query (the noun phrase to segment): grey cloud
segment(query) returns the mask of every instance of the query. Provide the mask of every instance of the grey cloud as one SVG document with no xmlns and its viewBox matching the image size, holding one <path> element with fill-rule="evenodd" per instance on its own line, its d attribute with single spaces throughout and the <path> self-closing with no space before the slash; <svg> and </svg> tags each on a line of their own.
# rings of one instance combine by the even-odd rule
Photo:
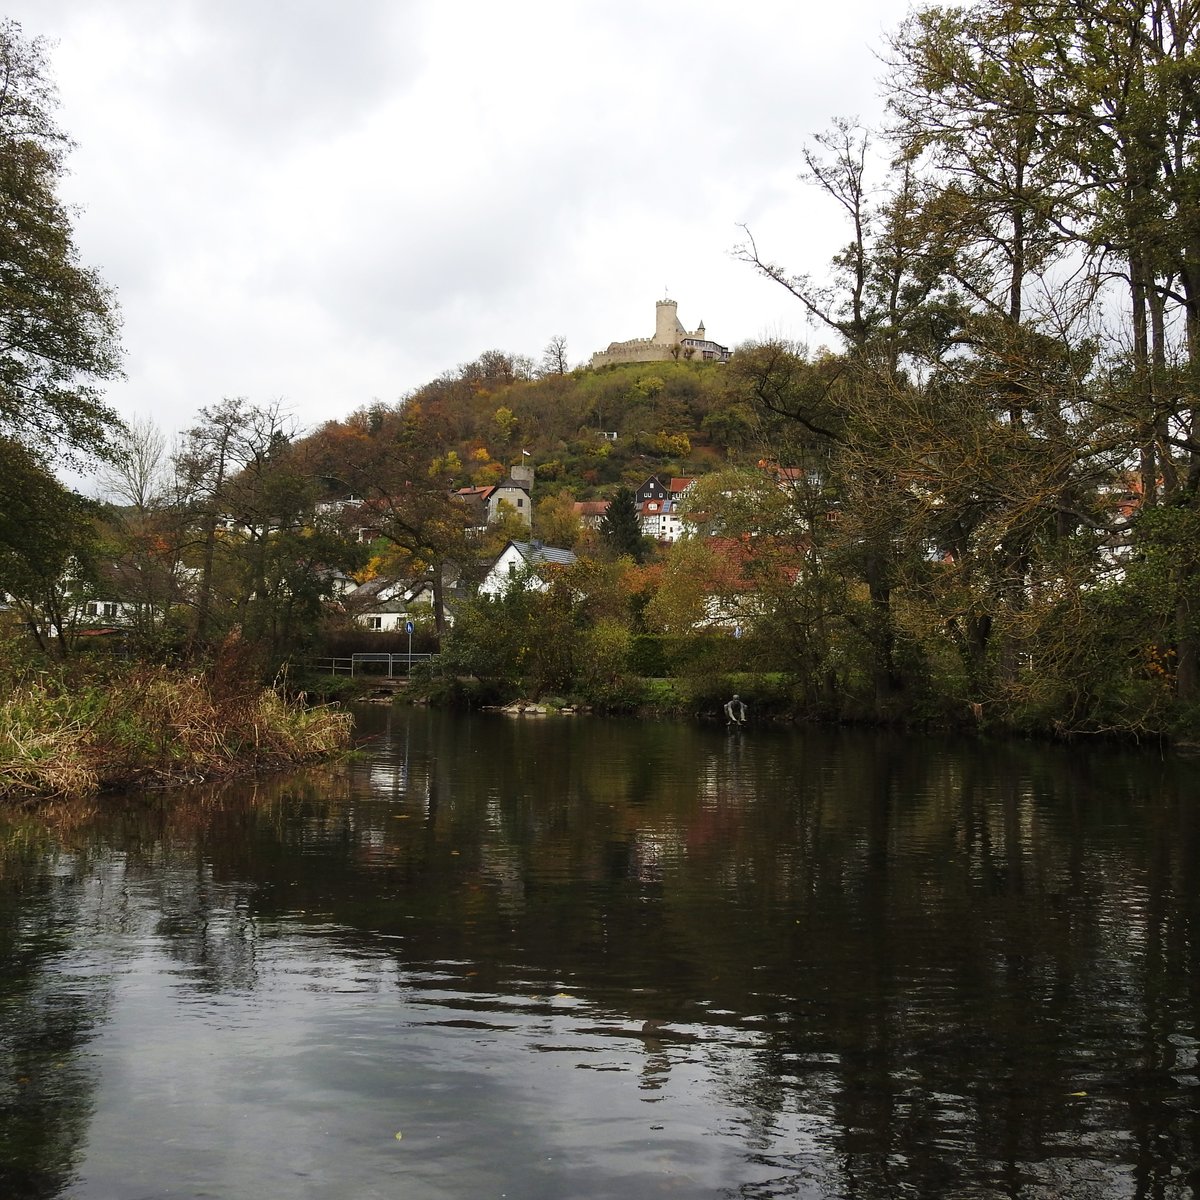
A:
<svg viewBox="0 0 1200 1200">
<path fill-rule="evenodd" d="M 419 39 L 411 27 L 416 9 L 376 0 L 340 6 L 314 0 L 294 0 L 286 6 L 247 5 L 233 0 L 206 1 L 193 7 L 196 21 L 216 42 L 182 64 L 180 87 L 238 137 L 291 142 L 303 137 L 333 133 L 420 68 Z"/>
</svg>

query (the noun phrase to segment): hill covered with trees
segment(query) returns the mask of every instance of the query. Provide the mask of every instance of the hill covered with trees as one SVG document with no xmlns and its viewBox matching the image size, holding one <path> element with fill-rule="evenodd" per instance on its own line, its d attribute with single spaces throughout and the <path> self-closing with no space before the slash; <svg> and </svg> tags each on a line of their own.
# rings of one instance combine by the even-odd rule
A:
<svg viewBox="0 0 1200 1200">
<path fill-rule="evenodd" d="M 1195 89 L 1200 13 L 1171 1 L 1024 5 L 985 0 L 915 11 L 890 39 L 883 129 L 838 122 L 808 145 L 803 176 L 845 219 L 845 244 L 820 279 L 780 266 L 748 229 L 739 255 L 769 286 L 785 288 L 827 346 L 742 345 L 722 367 L 685 360 L 571 371 L 561 338 L 540 362 L 492 350 L 389 404 L 374 404 L 305 434 L 280 412 L 235 399 L 206 407 L 149 497 L 136 483 L 146 439 L 126 438 L 117 469 L 126 501 L 91 521 L 48 522 L 41 542 L 8 534 L 6 587 L 27 610 L 64 608 L 48 569 L 68 559 L 95 595 L 118 584 L 153 645 L 201 655 L 232 627 L 251 633 L 267 664 L 310 651 L 338 619 L 337 580 L 388 573 L 430 580 L 445 670 L 519 689 L 638 702 L 638 679 L 668 675 L 712 682 L 731 670 L 754 674 L 787 710 L 840 718 L 980 723 L 1008 728 L 1197 738 L 1200 724 L 1200 104 Z M 497 483 L 519 463 L 534 470 L 532 536 L 577 550 L 580 562 L 496 601 L 472 595 L 490 554 L 529 526 L 507 514 L 482 533 L 460 492 Z M 580 526 L 575 502 L 621 496 L 653 474 L 696 478 L 685 513 L 692 535 L 668 547 L 622 544 Z M 47 478 L 10 408 L 3 449 L 32 512 Z M 104 409 L 86 409 L 97 421 L 76 432 L 106 445 Z M 110 360 L 95 355 L 68 368 L 102 378 Z M 90 327 L 99 354 L 108 325 Z M 450 589 L 453 629 L 440 619 Z"/>
<path fill-rule="evenodd" d="M 724 366 L 687 362 L 632 364 L 593 370 L 535 371 L 527 359 L 491 350 L 410 393 L 398 406 L 368 406 L 344 422 L 332 422 L 312 436 L 317 446 L 327 443 L 333 491 L 339 486 L 336 466 L 340 440 L 377 429 L 399 410 L 421 423 L 432 456 L 455 454 L 455 481 L 479 485 L 499 482 L 526 453 L 532 458 L 536 479 L 547 493 L 567 487 L 579 500 L 604 495 L 618 484 L 638 484 L 650 473 L 699 474 L 711 470 L 750 447 L 757 423 L 744 391 Z"/>
</svg>

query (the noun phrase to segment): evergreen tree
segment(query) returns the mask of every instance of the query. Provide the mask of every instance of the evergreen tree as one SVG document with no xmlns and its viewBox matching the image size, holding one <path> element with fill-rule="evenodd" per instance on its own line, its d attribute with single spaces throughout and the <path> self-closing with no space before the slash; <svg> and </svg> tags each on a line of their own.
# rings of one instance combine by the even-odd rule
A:
<svg viewBox="0 0 1200 1200">
<path fill-rule="evenodd" d="M 615 557 L 628 556 L 641 563 L 645 556 L 645 541 L 642 531 L 634 492 L 629 487 L 619 487 L 613 496 L 600 526 L 600 532 L 604 543 Z"/>
</svg>

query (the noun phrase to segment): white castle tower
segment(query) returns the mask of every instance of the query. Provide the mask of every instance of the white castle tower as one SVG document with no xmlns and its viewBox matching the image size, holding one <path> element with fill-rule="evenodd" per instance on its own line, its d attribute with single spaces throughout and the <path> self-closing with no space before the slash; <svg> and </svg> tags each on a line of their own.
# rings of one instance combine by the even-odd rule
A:
<svg viewBox="0 0 1200 1200">
<path fill-rule="evenodd" d="M 665 297 L 656 303 L 656 330 L 654 340 L 656 344 L 669 346 L 678 345 L 687 332 L 679 320 L 677 314 L 677 301 Z"/>
</svg>

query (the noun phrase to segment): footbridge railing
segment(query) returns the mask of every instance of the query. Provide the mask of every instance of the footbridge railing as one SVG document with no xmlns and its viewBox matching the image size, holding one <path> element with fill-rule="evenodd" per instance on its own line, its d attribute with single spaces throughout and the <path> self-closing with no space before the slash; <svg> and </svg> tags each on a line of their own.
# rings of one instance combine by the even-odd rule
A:
<svg viewBox="0 0 1200 1200">
<path fill-rule="evenodd" d="M 311 660 L 312 667 L 319 672 L 336 675 L 363 676 L 375 676 L 387 678 L 406 677 L 410 675 L 414 664 L 432 661 L 435 656 L 429 653 L 358 653 L 349 656 L 316 658 Z"/>
</svg>

